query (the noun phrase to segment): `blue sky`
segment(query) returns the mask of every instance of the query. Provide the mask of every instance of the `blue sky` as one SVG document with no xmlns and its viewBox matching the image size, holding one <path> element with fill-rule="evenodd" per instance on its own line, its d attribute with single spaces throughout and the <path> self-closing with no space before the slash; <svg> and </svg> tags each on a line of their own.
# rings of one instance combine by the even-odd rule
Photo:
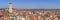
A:
<svg viewBox="0 0 60 20">
<path fill-rule="evenodd" d="M 11 2 L 12 2 L 13 6 L 13 8 L 17 8 L 28 9 L 45 9 L 43 8 L 50 9 L 60 9 L 60 0 L 0 0 L 0 8 L 8 8 L 8 3 Z"/>
</svg>

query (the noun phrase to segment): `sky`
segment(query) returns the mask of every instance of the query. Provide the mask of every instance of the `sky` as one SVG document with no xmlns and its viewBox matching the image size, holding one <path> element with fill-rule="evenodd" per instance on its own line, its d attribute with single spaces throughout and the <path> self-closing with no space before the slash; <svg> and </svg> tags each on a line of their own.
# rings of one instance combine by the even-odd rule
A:
<svg viewBox="0 0 60 20">
<path fill-rule="evenodd" d="M 8 5 L 11 1 L 13 5 L 13 8 L 17 8 L 26 9 L 60 9 L 60 0 L 0 0 L 0 8 L 8 8 Z"/>
</svg>

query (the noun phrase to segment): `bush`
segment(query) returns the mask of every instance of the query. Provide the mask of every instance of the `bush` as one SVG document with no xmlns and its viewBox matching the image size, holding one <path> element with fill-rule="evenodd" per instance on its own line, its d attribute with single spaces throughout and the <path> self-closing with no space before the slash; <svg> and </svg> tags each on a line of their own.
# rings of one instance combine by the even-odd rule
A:
<svg viewBox="0 0 60 20">
<path fill-rule="evenodd" d="M 14 20 L 14 18 L 9 19 L 12 20 Z"/>
</svg>

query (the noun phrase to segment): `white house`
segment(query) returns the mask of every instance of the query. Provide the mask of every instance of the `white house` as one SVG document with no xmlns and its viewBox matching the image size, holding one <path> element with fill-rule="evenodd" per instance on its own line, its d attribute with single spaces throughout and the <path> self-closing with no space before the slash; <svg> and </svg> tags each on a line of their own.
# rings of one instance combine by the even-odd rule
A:
<svg viewBox="0 0 60 20">
<path fill-rule="evenodd" d="M 25 20 L 25 18 L 20 16 L 17 16 L 17 20 Z"/>
</svg>

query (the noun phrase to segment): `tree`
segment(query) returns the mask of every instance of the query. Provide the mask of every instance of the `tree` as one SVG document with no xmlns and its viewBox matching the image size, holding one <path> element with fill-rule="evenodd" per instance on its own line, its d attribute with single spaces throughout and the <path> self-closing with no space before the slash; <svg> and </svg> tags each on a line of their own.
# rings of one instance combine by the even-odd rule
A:
<svg viewBox="0 0 60 20">
<path fill-rule="evenodd" d="M 12 20 L 14 20 L 14 18 L 9 19 Z"/>
<path fill-rule="evenodd" d="M 46 18 L 50 17 L 50 13 L 48 11 L 43 17 L 44 20 L 46 20 Z"/>
</svg>

